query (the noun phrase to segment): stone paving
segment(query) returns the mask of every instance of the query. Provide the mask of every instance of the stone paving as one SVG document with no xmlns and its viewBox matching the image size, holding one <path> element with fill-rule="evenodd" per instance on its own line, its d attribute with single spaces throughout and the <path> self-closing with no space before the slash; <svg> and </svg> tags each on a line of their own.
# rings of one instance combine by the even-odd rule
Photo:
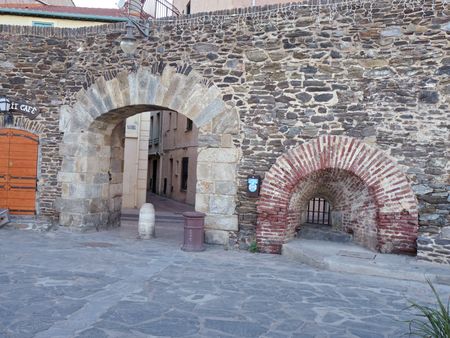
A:
<svg viewBox="0 0 450 338">
<path fill-rule="evenodd" d="M 163 235 L 182 231 L 182 221 L 161 217 L 157 227 L 161 237 L 154 240 L 144 241 L 136 239 L 137 227 L 135 220 L 126 220 L 120 229 L 87 234 L 73 233 L 62 230 L 44 233 L 5 228 L 0 231 L 0 337 L 96 337 L 387 337 L 399 337 L 408 331 L 408 325 L 402 321 L 412 317 L 406 308 L 410 299 L 426 302 L 434 300 L 426 284 L 355 275 L 347 275 L 319 270 L 287 260 L 284 256 L 229 251 L 217 246 L 208 246 L 204 253 L 187 253 L 180 250 L 180 238 Z M 450 287 L 439 285 L 438 289 L 444 295 L 450 293 Z"/>
</svg>

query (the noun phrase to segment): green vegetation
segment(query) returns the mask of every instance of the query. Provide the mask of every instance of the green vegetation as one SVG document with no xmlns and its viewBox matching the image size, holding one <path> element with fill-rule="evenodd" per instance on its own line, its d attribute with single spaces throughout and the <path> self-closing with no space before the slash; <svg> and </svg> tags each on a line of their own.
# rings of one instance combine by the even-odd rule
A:
<svg viewBox="0 0 450 338">
<path fill-rule="evenodd" d="M 259 251 L 256 241 L 252 241 L 249 246 L 248 251 L 252 253 L 256 253 L 259 252 Z"/>
<path fill-rule="evenodd" d="M 447 301 L 447 305 L 444 304 L 430 280 L 427 281 L 432 290 L 437 302 L 437 307 L 431 307 L 419 304 L 415 302 L 411 302 L 410 310 L 411 309 L 417 310 L 416 318 L 408 321 L 409 325 L 410 336 L 414 336 L 436 338 L 450 338 L 450 314 L 449 310 L 450 300 L 450 296 Z"/>
</svg>

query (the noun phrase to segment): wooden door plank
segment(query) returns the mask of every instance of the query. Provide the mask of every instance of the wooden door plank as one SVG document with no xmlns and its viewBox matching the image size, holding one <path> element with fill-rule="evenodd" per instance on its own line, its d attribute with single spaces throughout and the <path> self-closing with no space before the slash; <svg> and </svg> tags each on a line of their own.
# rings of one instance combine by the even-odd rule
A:
<svg viewBox="0 0 450 338">
<path fill-rule="evenodd" d="M 4 135 L 2 141 L 3 146 L 1 149 L 7 150 L 6 155 L 0 156 L 0 170 L 7 171 L 7 191 L 3 191 L 3 196 L 0 192 L 0 197 L 4 206 L 6 204 L 11 213 L 17 215 L 30 215 L 35 214 L 36 194 L 36 183 L 38 150 L 38 137 L 30 133 L 21 130 L 9 129 L 8 138 L 6 142 Z M 7 147 L 4 145 L 8 143 Z"/>
</svg>

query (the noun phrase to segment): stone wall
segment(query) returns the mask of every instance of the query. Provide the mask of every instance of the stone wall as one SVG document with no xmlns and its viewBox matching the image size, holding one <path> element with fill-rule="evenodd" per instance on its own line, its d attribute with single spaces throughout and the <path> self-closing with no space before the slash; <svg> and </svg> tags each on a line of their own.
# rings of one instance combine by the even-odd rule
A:
<svg viewBox="0 0 450 338">
<path fill-rule="evenodd" d="M 434 262 L 444 264 L 450 264 L 450 236 L 448 233 L 445 237 L 442 232 L 440 235 L 428 236 L 420 236 L 417 241 L 418 251 L 417 257 L 422 260 Z M 450 228 L 446 231 L 449 232 Z"/>
<path fill-rule="evenodd" d="M 227 16 L 238 11 L 220 12 L 208 17 L 192 16 L 190 20 L 166 21 L 154 25 L 150 39 L 139 38 L 140 46 L 134 59 L 123 55 L 118 46 L 124 27 L 120 25 L 71 30 L 61 29 L 0 26 L 0 86 L 5 95 L 20 98 L 27 98 L 44 109 L 38 122 L 44 124 L 42 135 L 42 195 L 39 206 L 41 215 L 56 215 L 52 204 L 60 194 L 60 187 L 55 174 L 61 169 L 58 147 L 61 137 L 57 127 L 62 105 L 73 107 L 80 97 L 77 93 L 88 88 L 99 78 L 112 79 L 123 70 L 128 71 L 141 67 L 182 66 L 186 64 L 208 83 L 220 89 L 226 109 L 240 116 L 240 133 L 227 140 L 243 151 L 237 168 L 238 190 L 232 203 L 237 205 L 235 212 L 239 217 L 239 232 L 227 233 L 243 248 L 254 239 L 257 219 L 257 199 L 246 197 L 245 180 L 248 174 L 265 175 L 282 154 L 322 135 L 348 136 L 359 140 L 383 152 L 407 178 L 418 199 L 420 232 L 423 237 L 438 234 L 442 226 L 449 223 L 449 198 L 448 135 L 450 59 L 448 55 L 449 22 L 448 9 L 441 1 L 424 1 L 413 8 L 397 1 L 376 1 L 372 6 L 363 1 L 331 12 L 323 9 L 317 21 L 317 8 L 293 6 L 287 9 L 275 7 L 258 8 L 244 15 Z M 225 140 L 210 133 L 199 140 L 205 147 L 220 147 Z M 235 224 L 223 228 L 236 229 Z"/>
</svg>

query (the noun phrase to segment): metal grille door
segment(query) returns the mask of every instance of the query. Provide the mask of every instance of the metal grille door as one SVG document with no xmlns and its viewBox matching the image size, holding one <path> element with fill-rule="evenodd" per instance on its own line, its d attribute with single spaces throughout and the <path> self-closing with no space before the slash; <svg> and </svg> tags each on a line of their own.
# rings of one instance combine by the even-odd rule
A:
<svg viewBox="0 0 450 338">
<path fill-rule="evenodd" d="M 0 208 L 8 208 L 11 214 L 22 215 L 35 215 L 36 194 L 38 147 L 38 136 L 21 130 L 11 129 L 0 129 Z"/>
<path fill-rule="evenodd" d="M 328 202 L 324 199 L 320 198 L 315 198 L 309 201 L 308 208 L 307 223 L 317 224 L 330 225 L 330 206 Z"/>
</svg>

